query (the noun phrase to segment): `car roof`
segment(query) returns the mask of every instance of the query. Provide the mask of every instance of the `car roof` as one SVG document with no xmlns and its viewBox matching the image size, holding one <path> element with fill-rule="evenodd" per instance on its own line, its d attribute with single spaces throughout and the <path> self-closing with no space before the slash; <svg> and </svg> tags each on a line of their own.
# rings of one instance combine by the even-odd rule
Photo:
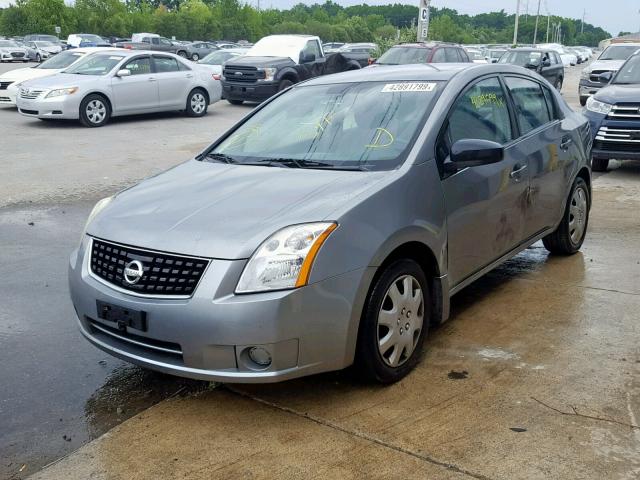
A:
<svg viewBox="0 0 640 480">
<path fill-rule="evenodd" d="M 511 48 L 507 50 L 509 51 L 513 51 L 534 52 L 538 52 L 553 51 L 553 50 L 545 48 L 527 47 L 514 47 L 516 48 Z"/>
<path fill-rule="evenodd" d="M 405 47 L 412 48 L 434 48 L 440 46 L 460 47 L 460 45 L 455 44 L 451 43 L 441 42 L 408 42 L 406 43 L 402 43 L 395 45 L 391 48 Z"/>
<path fill-rule="evenodd" d="M 319 85 L 341 83 L 391 81 L 448 81 L 461 72 L 473 72 L 478 76 L 495 73 L 514 73 L 532 75 L 526 69 L 508 64 L 485 64 L 463 63 L 443 63 L 439 64 L 419 64 L 388 66 L 376 66 L 330 75 L 318 77 L 304 82 L 304 85 Z"/>
</svg>

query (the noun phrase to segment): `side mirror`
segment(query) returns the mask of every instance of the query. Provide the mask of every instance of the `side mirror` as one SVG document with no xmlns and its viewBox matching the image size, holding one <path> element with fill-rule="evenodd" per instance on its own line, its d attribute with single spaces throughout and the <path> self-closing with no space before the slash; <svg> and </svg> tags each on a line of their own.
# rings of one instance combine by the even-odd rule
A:
<svg viewBox="0 0 640 480">
<path fill-rule="evenodd" d="M 126 77 L 131 75 L 131 71 L 128 69 L 121 69 L 117 71 L 116 76 L 119 77 Z"/>
<path fill-rule="evenodd" d="M 454 163 L 457 168 L 461 168 L 472 167 L 491 164 L 499 162 L 504 158 L 504 148 L 498 143 L 486 140 L 476 139 L 463 139 L 455 142 L 451 148 L 450 160 Z"/>
<path fill-rule="evenodd" d="M 544 59 L 542 62 L 542 67 L 547 67 L 551 66 L 551 63 L 549 59 Z"/>
<path fill-rule="evenodd" d="M 599 82 L 604 84 L 608 84 L 612 80 L 613 74 L 612 72 L 603 72 L 605 73 L 601 73 L 598 77 Z"/>
<path fill-rule="evenodd" d="M 525 68 L 532 70 L 537 71 L 540 65 L 539 64 L 531 63 L 527 63 L 525 66 Z"/>
<path fill-rule="evenodd" d="M 300 56 L 300 63 L 308 63 L 313 62 L 317 59 L 316 58 L 315 54 L 311 53 L 306 53 L 302 52 Z"/>
</svg>

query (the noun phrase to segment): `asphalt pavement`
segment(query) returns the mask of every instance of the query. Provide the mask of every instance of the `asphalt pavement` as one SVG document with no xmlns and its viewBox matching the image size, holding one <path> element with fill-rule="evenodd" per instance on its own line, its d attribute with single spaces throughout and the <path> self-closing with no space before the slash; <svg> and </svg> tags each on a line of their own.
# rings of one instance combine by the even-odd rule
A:
<svg viewBox="0 0 640 480">
<path fill-rule="evenodd" d="M 23 478 L 35 472 L 42 479 L 217 478 L 478 478 L 482 479 L 579 478 L 637 478 L 640 474 L 640 356 L 637 315 L 640 305 L 640 259 L 636 245 L 640 234 L 640 164 L 628 162 L 595 179 L 592 218 L 583 252 L 568 258 L 551 258 L 538 243 L 454 297 L 452 320 L 432 333 L 421 365 L 402 382 L 386 388 L 362 384 L 347 373 L 331 373 L 276 385 L 243 387 L 206 384 L 148 372 L 115 359 L 90 346 L 78 333 L 66 283 L 67 256 L 77 243 L 88 212 L 97 199 L 190 158 L 251 109 L 220 102 L 202 119 L 189 119 L 177 113 L 117 119 L 102 129 L 86 129 L 72 122 L 50 123 L 23 117 L 11 108 L 0 107 L 0 124 L 3 130 L 0 185 L 0 314 L 0 478 Z M 579 68 L 569 69 L 563 94 L 576 109 Z"/>
</svg>

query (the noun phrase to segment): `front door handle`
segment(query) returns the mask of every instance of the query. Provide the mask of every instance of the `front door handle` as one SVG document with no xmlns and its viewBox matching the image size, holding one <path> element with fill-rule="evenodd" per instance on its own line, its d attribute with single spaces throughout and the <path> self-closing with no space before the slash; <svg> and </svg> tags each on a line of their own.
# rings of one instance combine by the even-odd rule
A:
<svg viewBox="0 0 640 480">
<path fill-rule="evenodd" d="M 571 137 L 564 137 L 561 142 L 560 147 L 561 149 L 565 151 L 568 150 L 573 141 Z"/>
<path fill-rule="evenodd" d="M 517 164 L 509 175 L 510 177 L 511 178 L 516 180 L 517 182 L 520 178 L 520 174 L 527 168 L 527 165 L 521 166 Z"/>
<path fill-rule="evenodd" d="M 155 77 L 152 77 L 148 78 L 149 83 L 150 82 L 152 82 L 156 81 L 156 78 Z"/>
</svg>

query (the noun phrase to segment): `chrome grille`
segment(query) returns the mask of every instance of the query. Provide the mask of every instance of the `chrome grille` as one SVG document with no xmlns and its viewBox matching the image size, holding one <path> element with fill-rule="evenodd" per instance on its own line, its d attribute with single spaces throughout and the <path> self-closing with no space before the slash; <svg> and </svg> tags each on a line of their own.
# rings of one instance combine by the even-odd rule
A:
<svg viewBox="0 0 640 480">
<path fill-rule="evenodd" d="M 246 83 L 254 83 L 257 79 L 261 78 L 265 78 L 264 71 L 259 71 L 254 67 L 237 66 L 229 65 L 224 67 L 223 74 L 226 81 Z"/>
<path fill-rule="evenodd" d="M 610 72 L 610 70 L 595 70 L 590 73 L 590 81 L 594 83 L 601 83 L 599 79 L 599 76 L 603 73 Z"/>
<path fill-rule="evenodd" d="M 30 99 L 30 100 L 38 98 L 43 92 L 43 90 L 32 90 L 24 88 L 20 89 L 20 97 L 24 99 Z"/>
<path fill-rule="evenodd" d="M 630 103 L 626 104 L 618 104 L 614 105 L 611 111 L 608 115 L 608 117 L 613 118 L 623 118 L 640 119 L 640 103 Z"/>
<path fill-rule="evenodd" d="M 23 52 L 11 52 L 12 57 L 15 58 L 23 58 L 25 57 L 25 53 Z"/>
<path fill-rule="evenodd" d="M 0 81 L 0 90 L 6 90 L 13 82 L 11 81 Z"/>
<path fill-rule="evenodd" d="M 90 266 L 92 274 L 107 283 L 134 294 L 157 297 L 188 297 L 192 295 L 209 263 L 209 260 L 197 257 L 190 257 L 179 255 L 146 250 L 108 242 L 94 238 L 91 242 Z M 142 266 L 143 273 L 138 281 L 132 284 L 125 281 L 124 270 L 129 263 L 137 260 Z"/>
<path fill-rule="evenodd" d="M 600 128 L 595 138 L 597 142 L 605 143 L 609 142 L 623 144 L 633 144 L 640 150 L 640 128 L 634 129 L 614 127 L 607 127 L 605 126 Z"/>
<path fill-rule="evenodd" d="M 0 96 L 0 103 L 9 103 L 11 102 L 10 97 L 2 96 Z"/>
</svg>

